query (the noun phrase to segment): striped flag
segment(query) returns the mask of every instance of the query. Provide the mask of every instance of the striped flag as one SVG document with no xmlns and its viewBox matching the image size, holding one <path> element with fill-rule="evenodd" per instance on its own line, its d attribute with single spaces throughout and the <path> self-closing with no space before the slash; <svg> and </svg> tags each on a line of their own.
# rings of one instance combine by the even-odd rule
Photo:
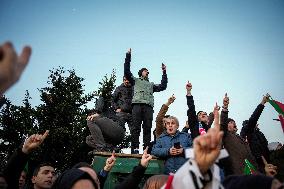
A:
<svg viewBox="0 0 284 189">
<path fill-rule="evenodd" d="M 256 172 L 256 170 L 254 166 L 246 159 L 245 158 L 245 163 L 244 174 L 247 175 L 255 174 Z"/>
<path fill-rule="evenodd" d="M 282 103 L 272 99 L 273 98 L 270 99 L 269 97 L 269 102 L 275 109 L 279 114 L 284 115 L 284 104 L 282 104 Z"/>
</svg>

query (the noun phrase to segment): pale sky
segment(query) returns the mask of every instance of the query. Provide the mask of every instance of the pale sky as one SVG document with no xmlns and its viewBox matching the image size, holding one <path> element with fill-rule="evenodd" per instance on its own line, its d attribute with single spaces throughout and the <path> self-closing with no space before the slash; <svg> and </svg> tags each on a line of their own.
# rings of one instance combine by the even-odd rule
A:
<svg viewBox="0 0 284 189">
<path fill-rule="evenodd" d="M 178 116 L 182 128 L 187 118 L 186 113 L 185 83 L 189 80 L 193 86 L 192 93 L 194 97 L 197 111 L 202 110 L 209 112 L 213 110 L 214 102 L 222 103 L 223 96 L 227 92 L 230 98 L 230 108 L 229 117 L 235 119 L 240 131 L 242 121 L 249 118 L 256 107 L 261 101 L 263 95 L 268 92 L 274 99 L 284 103 L 284 68 L 283 64 L 284 56 L 284 0 L 185 0 L 181 1 L 165 0 L 147 1 L 131 0 L 85 0 L 51 1 L 35 0 L 1 0 L 0 11 L 0 43 L 9 40 L 13 42 L 18 52 L 26 44 L 32 45 L 33 51 L 32 58 L 20 81 L 5 94 L 15 105 L 20 105 L 26 90 L 30 92 L 32 105 L 37 106 L 40 102 L 38 89 L 47 86 L 49 70 L 62 66 L 67 69 L 75 69 L 77 75 L 84 78 L 85 92 L 88 93 L 98 89 L 98 84 L 105 74 L 111 74 L 112 69 L 116 69 L 118 79 L 116 84 L 119 85 L 122 81 L 124 57 L 128 48 L 132 47 L 132 58 L 131 69 L 135 77 L 140 68 L 145 67 L 149 69 L 151 82 L 159 83 L 161 79 L 161 62 L 166 64 L 169 81 L 167 90 L 155 94 L 154 118 L 161 107 L 173 93 L 177 99 L 170 107 L 168 114 Z M 269 142 L 276 141 L 284 142 L 283 132 L 279 123 L 271 119 L 278 118 L 277 112 L 268 103 L 259 120 L 260 128 L 266 136 Z"/>
</svg>

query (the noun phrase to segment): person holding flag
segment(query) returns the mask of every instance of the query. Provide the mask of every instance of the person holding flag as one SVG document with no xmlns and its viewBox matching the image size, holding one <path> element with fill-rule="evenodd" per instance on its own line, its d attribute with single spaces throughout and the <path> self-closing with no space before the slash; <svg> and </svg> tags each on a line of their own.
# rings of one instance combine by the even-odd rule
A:
<svg viewBox="0 0 284 189">
<path fill-rule="evenodd" d="M 262 156 L 264 156 L 264 158 L 270 162 L 269 157 L 268 142 L 264 134 L 260 131 L 258 121 L 265 107 L 265 105 L 268 101 L 270 96 L 269 94 L 265 94 L 267 95 L 263 96 L 262 100 L 258 106 L 256 108 L 251 116 L 248 120 L 243 121 L 243 126 L 241 130 L 240 134 L 243 139 L 247 139 L 248 144 L 249 142 L 250 149 L 255 158 L 258 165 L 259 169 L 262 173 L 265 173 L 265 164 L 263 163 Z"/>
</svg>

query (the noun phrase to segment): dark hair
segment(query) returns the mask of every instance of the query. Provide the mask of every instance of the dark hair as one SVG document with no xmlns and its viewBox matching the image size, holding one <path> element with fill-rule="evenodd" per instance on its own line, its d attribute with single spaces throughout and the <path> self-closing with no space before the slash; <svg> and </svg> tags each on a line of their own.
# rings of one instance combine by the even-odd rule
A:
<svg viewBox="0 0 284 189">
<path fill-rule="evenodd" d="M 67 170 L 62 173 L 55 181 L 52 187 L 52 189 L 63 189 L 61 188 L 67 189 L 71 189 L 74 184 L 78 181 L 82 179 L 86 179 L 90 180 L 93 184 L 95 188 L 98 188 L 95 182 L 91 176 L 88 173 L 77 168 L 74 168 Z"/>
<path fill-rule="evenodd" d="M 231 118 L 228 118 L 227 123 L 227 124 L 232 121 L 235 122 L 235 120 Z"/>
<path fill-rule="evenodd" d="M 201 112 L 205 112 L 203 111 L 198 111 L 196 115 L 198 116 Z"/>
<path fill-rule="evenodd" d="M 48 166 L 50 166 L 54 168 L 53 164 L 49 162 L 43 162 L 45 163 L 40 163 L 40 164 L 36 166 L 33 172 L 33 176 L 37 176 L 39 171 L 41 167 Z"/>
<path fill-rule="evenodd" d="M 141 77 L 142 76 L 142 72 L 145 70 L 149 70 L 146 68 L 141 68 L 138 72 L 138 76 Z"/>
<path fill-rule="evenodd" d="M 85 167 L 92 168 L 93 170 L 93 168 L 89 163 L 85 162 L 80 162 L 76 164 L 71 168 L 78 168 Z"/>
</svg>

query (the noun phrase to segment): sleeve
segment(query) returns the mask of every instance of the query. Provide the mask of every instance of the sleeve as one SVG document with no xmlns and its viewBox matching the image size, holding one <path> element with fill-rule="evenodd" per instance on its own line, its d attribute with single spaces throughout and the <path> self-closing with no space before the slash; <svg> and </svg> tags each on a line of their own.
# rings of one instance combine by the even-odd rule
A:
<svg viewBox="0 0 284 189">
<path fill-rule="evenodd" d="M 199 136 L 198 120 L 197 119 L 195 107 L 194 103 L 193 96 L 187 96 L 186 95 L 188 108 L 187 113 L 188 119 L 188 123 L 190 127 L 191 135 L 192 140 L 194 140 L 195 137 Z"/>
<path fill-rule="evenodd" d="M 107 178 L 109 172 L 108 172 L 103 169 L 99 172 L 98 177 L 98 178 L 100 182 L 100 188 L 104 188 L 104 184 Z"/>
<path fill-rule="evenodd" d="M 248 137 L 248 140 L 250 140 L 252 133 L 253 133 L 260 116 L 264 108 L 264 105 L 260 104 L 256 107 L 256 108 L 251 116 L 248 121 L 246 125 L 245 123 L 242 128 L 241 133 L 240 133 L 242 138 Z"/>
<path fill-rule="evenodd" d="M 153 92 L 159 92 L 165 90 L 167 87 L 168 80 L 166 72 L 167 71 L 163 71 L 162 79 L 160 84 L 154 84 L 153 87 Z"/>
<path fill-rule="evenodd" d="M 132 53 L 126 53 L 126 56 L 124 66 L 124 76 L 128 79 L 132 86 L 135 84 L 134 78 L 133 75 L 130 70 L 131 54 Z"/>
<path fill-rule="evenodd" d="M 123 182 L 115 186 L 115 189 L 119 189 L 132 188 L 138 188 L 138 184 L 139 185 L 146 170 L 145 166 L 144 168 L 139 162 L 139 165 L 135 167 L 134 167 L 133 171 L 129 174 Z"/>
<path fill-rule="evenodd" d="M 21 173 L 25 166 L 28 160 L 28 155 L 24 153 L 23 153 L 21 148 L 18 148 L 13 154 L 8 161 L 6 167 L 3 172 L 5 179 L 8 185 L 8 189 L 11 189 L 18 188 L 19 180 Z"/>
<path fill-rule="evenodd" d="M 161 135 L 164 129 L 163 120 L 163 119 L 165 115 L 168 110 L 168 106 L 167 106 L 164 104 L 163 104 L 158 114 L 157 113 L 156 122 L 156 133 L 155 133 L 157 138 Z"/>
<path fill-rule="evenodd" d="M 240 188 L 245 189 L 252 188 L 249 186 L 253 186 L 253 188 L 260 188 L 258 189 L 265 188 L 271 188 L 273 179 L 274 178 L 263 175 L 259 174 L 258 174 L 255 174 L 251 175 L 243 175 L 241 176 L 237 175 L 226 177 L 223 183 L 224 187 L 227 188 L 237 189 Z"/>
<path fill-rule="evenodd" d="M 228 122 L 227 124 L 228 120 L 228 111 L 226 111 L 222 110 L 221 113 L 220 122 L 220 126 L 222 127 L 220 127 L 223 132 L 224 132 L 224 136 L 226 135 L 228 130 L 227 126 Z"/>
</svg>

